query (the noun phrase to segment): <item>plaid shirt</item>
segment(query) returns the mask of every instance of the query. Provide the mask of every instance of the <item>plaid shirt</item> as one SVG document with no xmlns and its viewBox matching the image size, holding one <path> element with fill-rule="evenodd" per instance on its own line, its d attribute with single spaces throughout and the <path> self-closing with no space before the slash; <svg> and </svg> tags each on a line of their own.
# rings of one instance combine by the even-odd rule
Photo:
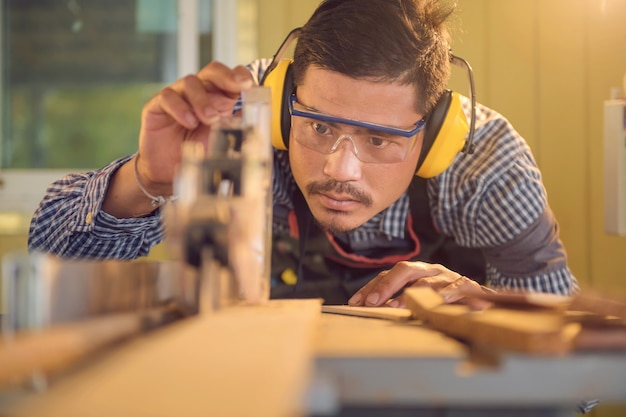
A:
<svg viewBox="0 0 626 417">
<path fill-rule="evenodd" d="M 478 105 L 474 155 L 460 154 L 444 173 L 427 181 L 431 215 L 441 233 L 452 236 L 459 245 L 484 249 L 487 261 L 487 281 L 492 287 L 564 294 L 570 294 L 578 289 L 576 281 L 566 264 L 561 244 L 557 235 L 550 247 L 533 244 L 517 245 L 515 257 L 521 259 L 532 255 L 533 259 L 542 259 L 542 267 L 526 271 L 513 268 L 508 272 L 497 266 L 496 257 L 511 251 L 511 243 L 524 238 L 549 208 L 540 173 L 528 145 L 505 119 L 494 110 Z M 100 209 L 112 174 L 131 157 L 124 157 L 97 171 L 69 175 L 52 184 L 48 189 L 31 222 L 29 249 L 51 252 L 68 258 L 131 259 L 148 254 L 151 247 L 164 239 L 160 210 L 147 217 L 118 220 Z M 360 248 L 383 237 L 404 239 L 409 209 L 409 196 L 405 194 L 388 208 L 348 235 L 349 244 Z M 287 152 L 274 149 L 273 204 L 292 209 L 291 196 L 296 185 L 289 166 Z M 249 66 L 258 82 L 269 61 L 260 59 Z M 556 223 L 550 216 L 550 230 L 558 230 Z M 469 113 L 469 100 L 463 99 L 465 110 Z"/>
</svg>

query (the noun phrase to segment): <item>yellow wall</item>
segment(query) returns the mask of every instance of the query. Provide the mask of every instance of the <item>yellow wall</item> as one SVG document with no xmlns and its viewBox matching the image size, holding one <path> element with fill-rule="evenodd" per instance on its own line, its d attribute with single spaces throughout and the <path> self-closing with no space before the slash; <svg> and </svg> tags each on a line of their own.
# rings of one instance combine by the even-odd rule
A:
<svg viewBox="0 0 626 417">
<path fill-rule="evenodd" d="M 603 100 L 608 99 L 611 87 L 620 86 L 626 69 L 626 2 L 622 0 L 459 0 L 459 10 L 453 20 L 453 51 L 468 60 L 474 68 L 478 100 L 502 113 L 511 121 L 530 144 L 543 174 L 551 205 L 560 223 L 562 238 L 568 251 L 570 266 L 582 285 L 604 290 L 617 289 L 626 294 L 626 237 L 609 236 L 604 232 L 603 181 Z M 259 51 L 262 56 L 271 56 L 289 30 L 304 23 L 317 4 L 319 0 L 259 0 Z M 463 73 L 454 70 L 451 86 L 465 94 L 468 88 Z"/>
<path fill-rule="evenodd" d="M 319 2 L 318 0 L 258 0 L 259 4 L 258 10 L 259 16 L 259 24 L 258 49 L 260 57 L 271 57 L 275 52 L 291 29 L 303 25 L 312 13 Z"/>
</svg>

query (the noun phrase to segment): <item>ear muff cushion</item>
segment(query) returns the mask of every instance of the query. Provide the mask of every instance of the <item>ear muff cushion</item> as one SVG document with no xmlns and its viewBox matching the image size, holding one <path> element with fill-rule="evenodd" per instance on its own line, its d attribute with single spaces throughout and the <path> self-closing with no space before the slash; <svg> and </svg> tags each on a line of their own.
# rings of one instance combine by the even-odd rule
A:
<svg viewBox="0 0 626 417">
<path fill-rule="evenodd" d="M 271 115 L 272 113 L 271 131 L 272 145 L 276 148 L 283 150 L 288 148 L 291 123 L 290 121 L 289 102 L 289 98 L 294 90 L 293 78 L 291 65 L 292 59 L 285 59 L 280 61 L 274 69 L 264 76 L 262 85 L 270 88 L 271 92 Z"/>
<path fill-rule="evenodd" d="M 446 90 L 427 119 L 420 159 L 418 163 L 417 175 L 423 178 L 429 178 L 438 175 L 450 166 L 457 154 L 463 149 L 469 129 L 469 125 L 461 104 L 459 94 L 450 90 Z"/>
</svg>

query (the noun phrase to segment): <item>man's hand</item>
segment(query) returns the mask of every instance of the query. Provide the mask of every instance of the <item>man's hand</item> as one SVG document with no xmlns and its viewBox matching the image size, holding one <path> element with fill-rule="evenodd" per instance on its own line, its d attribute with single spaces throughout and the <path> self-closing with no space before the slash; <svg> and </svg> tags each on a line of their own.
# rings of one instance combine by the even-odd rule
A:
<svg viewBox="0 0 626 417">
<path fill-rule="evenodd" d="M 189 75 L 164 88 L 143 106 L 139 139 L 139 153 L 116 171 L 112 177 L 102 205 L 102 210 L 118 218 L 128 218 L 146 215 L 154 210 L 151 201 L 139 187 L 138 182 L 153 196 L 172 196 L 175 171 L 180 162 L 182 142 L 190 141 L 204 144 L 208 143 L 211 126 L 221 116 L 230 116 L 241 93 L 254 85 L 251 73 L 243 65 L 232 69 L 218 62 L 211 62 L 195 75 Z M 135 174 L 135 162 L 137 170 Z"/>
<path fill-rule="evenodd" d="M 253 86 L 252 76 L 245 67 L 239 66 L 232 69 L 218 62 L 212 62 L 203 68 L 195 75 L 189 75 L 164 88 L 144 106 L 142 113 L 142 122 L 139 140 L 139 152 L 138 169 L 142 182 L 157 195 L 170 195 L 176 167 L 180 161 L 182 142 L 189 141 L 206 143 L 209 137 L 210 125 L 221 116 L 230 116 L 241 93 Z"/>
<path fill-rule="evenodd" d="M 441 265 L 422 262 L 414 262 L 405 261 L 397 263 L 393 268 L 382 272 L 357 292 L 353 296 L 349 301 L 349 305 L 356 306 L 378 306 L 405 307 L 405 302 L 401 294 L 396 298 L 392 297 L 406 287 L 418 287 L 422 286 L 431 287 L 443 295 L 447 302 L 455 302 L 472 293 L 480 293 L 491 290 L 481 286 L 476 282 L 453 271 Z M 471 301 L 483 304 L 482 300 L 473 300 Z M 480 304 L 474 307 L 481 308 Z"/>
</svg>

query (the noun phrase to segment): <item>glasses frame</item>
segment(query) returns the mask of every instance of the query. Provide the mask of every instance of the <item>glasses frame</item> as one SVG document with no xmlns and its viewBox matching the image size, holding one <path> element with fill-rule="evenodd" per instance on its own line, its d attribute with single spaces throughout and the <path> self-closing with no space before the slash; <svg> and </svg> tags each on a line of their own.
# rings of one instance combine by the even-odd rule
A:
<svg viewBox="0 0 626 417">
<path fill-rule="evenodd" d="M 422 119 L 415 123 L 414 127 L 410 129 L 405 129 L 367 122 L 359 121 L 352 119 L 347 119 L 329 115 L 312 110 L 306 111 L 300 110 L 293 107 L 296 103 L 304 107 L 307 107 L 298 101 L 295 92 L 289 97 L 289 108 L 291 116 L 298 116 L 326 122 L 336 123 L 354 126 L 382 132 L 407 138 L 411 138 L 417 135 L 425 126 L 425 120 Z"/>
</svg>

